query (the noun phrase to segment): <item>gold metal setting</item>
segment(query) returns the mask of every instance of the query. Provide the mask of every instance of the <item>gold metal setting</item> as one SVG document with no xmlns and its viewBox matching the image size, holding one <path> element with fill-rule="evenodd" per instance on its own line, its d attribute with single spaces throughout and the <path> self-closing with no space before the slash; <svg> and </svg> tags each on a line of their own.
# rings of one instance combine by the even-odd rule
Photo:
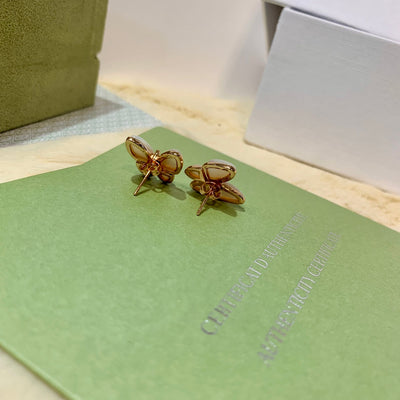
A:
<svg viewBox="0 0 400 400">
<path fill-rule="evenodd" d="M 236 204 L 242 204 L 246 201 L 243 195 L 235 186 L 227 182 L 234 178 L 236 173 L 236 169 L 234 165 L 226 161 L 220 160 L 211 160 L 202 165 L 193 165 L 186 168 L 185 173 L 192 179 L 191 186 L 194 190 L 205 196 L 196 214 L 198 216 L 200 215 L 208 199 L 219 200 Z"/>
<path fill-rule="evenodd" d="M 138 186 L 133 195 L 136 196 L 147 179 L 151 176 L 158 176 L 159 179 L 165 183 L 171 183 L 174 179 L 175 175 L 179 173 L 183 166 L 183 158 L 180 152 L 176 150 L 169 150 L 161 154 L 158 149 L 154 152 L 150 145 L 142 138 L 138 136 L 132 136 L 127 138 L 125 142 L 128 153 L 136 160 L 137 167 L 142 174 L 144 174 L 144 178 Z"/>
</svg>

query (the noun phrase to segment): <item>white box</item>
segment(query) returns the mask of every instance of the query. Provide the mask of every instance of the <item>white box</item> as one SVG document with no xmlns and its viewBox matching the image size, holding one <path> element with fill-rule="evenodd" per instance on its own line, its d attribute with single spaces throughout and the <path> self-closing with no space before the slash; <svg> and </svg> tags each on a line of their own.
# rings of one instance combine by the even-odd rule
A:
<svg viewBox="0 0 400 400">
<path fill-rule="evenodd" d="M 367 32 L 288 8 L 284 8 L 281 14 L 246 135 L 247 141 L 317 166 L 376 186 L 389 191 L 400 193 L 400 43 Z M 399 32 L 392 31 L 392 38 Z"/>
</svg>

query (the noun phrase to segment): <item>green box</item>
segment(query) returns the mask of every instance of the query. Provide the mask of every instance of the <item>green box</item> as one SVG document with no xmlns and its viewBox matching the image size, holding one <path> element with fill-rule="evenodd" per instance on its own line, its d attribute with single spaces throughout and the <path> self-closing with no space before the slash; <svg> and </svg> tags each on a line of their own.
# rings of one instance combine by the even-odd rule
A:
<svg viewBox="0 0 400 400">
<path fill-rule="evenodd" d="M 107 0 L 12 0 L 1 1 L 0 12 L 0 132 L 92 105 L 94 101 L 99 65 L 96 54 L 100 51 L 107 8 Z"/>
</svg>

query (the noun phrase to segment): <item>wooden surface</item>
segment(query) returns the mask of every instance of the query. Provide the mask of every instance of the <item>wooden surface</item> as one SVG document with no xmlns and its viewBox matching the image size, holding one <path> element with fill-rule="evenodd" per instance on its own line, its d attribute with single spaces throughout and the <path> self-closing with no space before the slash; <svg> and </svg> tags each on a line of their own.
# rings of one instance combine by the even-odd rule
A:
<svg viewBox="0 0 400 400">
<path fill-rule="evenodd" d="M 380 190 L 368 185 L 350 180 L 256 147 L 244 143 L 243 138 L 252 103 L 199 97 L 182 94 L 172 93 L 140 86 L 105 86 L 140 108 L 165 122 L 166 126 L 201 143 L 234 157 L 257 168 L 398 231 L 400 231 L 400 197 Z M 0 183 L 36 174 L 80 164 L 106 151 L 123 142 L 128 134 L 139 134 L 140 130 L 124 132 L 62 138 L 55 141 L 9 147 L 0 149 Z M 0 399 L 15 400 L 51 400 L 62 398 L 25 368 L 1 350 L 0 355 Z"/>
</svg>

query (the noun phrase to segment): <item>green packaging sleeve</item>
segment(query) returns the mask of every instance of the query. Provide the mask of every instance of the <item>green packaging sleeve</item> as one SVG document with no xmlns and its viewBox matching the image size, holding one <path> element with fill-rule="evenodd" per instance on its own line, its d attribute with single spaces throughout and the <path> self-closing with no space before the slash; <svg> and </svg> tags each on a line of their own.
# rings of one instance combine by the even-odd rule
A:
<svg viewBox="0 0 400 400">
<path fill-rule="evenodd" d="M 202 197 L 190 189 L 190 180 L 182 171 L 172 184 L 164 185 L 155 176 L 146 183 L 137 197 L 131 196 L 141 177 L 123 144 L 83 165 L 0 185 L 0 345 L 68 398 L 89 400 L 138 399 L 388 399 L 399 399 L 399 286 L 400 234 L 163 128 L 156 128 L 142 135 L 154 148 L 163 151 L 174 147 L 182 152 L 186 167 L 216 158 L 234 162 L 238 172 L 232 181 L 246 196 L 246 204 L 238 205 L 210 201 L 201 215 L 195 216 Z"/>
<path fill-rule="evenodd" d="M 94 101 L 99 65 L 97 55 L 101 47 L 107 8 L 107 0 L 13 0 L 0 3 L 0 132 L 92 105 Z"/>
</svg>

